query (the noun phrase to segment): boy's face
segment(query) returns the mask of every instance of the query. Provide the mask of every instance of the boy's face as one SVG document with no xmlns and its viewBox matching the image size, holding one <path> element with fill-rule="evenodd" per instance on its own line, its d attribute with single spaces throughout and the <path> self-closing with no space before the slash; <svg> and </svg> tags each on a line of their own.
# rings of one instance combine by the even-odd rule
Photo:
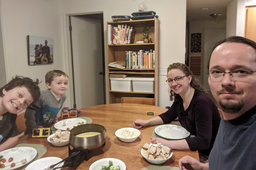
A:
<svg viewBox="0 0 256 170">
<path fill-rule="evenodd" d="M 28 107 L 33 101 L 32 95 L 30 93 L 27 88 L 22 86 L 23 87 L 17 87 L 12 89 L 8 91 L 7 92 L 4 88 L 3 90 L 2 93 L 3 91 L 2 105 L 6 111 L 11 113 L 16 114 L 22 111 Z"/>
<path fill-rule="evenodd" d="M 68 77 L 61 75 L 63 76 L 60 76 L 54 77 L 53 81 L 50 83 L 52 84 L 46 83 L 47 88 L 49 89 L 57 96 L 63 95 L 67 89 L 68 85 Z"/>
</svg>

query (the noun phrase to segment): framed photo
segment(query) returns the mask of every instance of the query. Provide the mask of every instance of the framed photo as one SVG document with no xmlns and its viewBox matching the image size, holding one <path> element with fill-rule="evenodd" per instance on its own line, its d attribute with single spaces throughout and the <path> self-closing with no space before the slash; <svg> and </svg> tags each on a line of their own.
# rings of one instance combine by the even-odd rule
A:
<svg viewBox="0 0 256 170">
<path fill-rule="evenodd" d="M 192 33 L 191 36 L 191 53 L 200 53 L 201 51 L 201 33 Z"/>
<path fill-rule="evenodd" d="M 28 57 L 28 65 L 35 65 L 48 64 L 52 64 L 53 62 L 53 39 L 44 37 L 35 36 L 27 35 L 27 39 Z"/>
</svg>

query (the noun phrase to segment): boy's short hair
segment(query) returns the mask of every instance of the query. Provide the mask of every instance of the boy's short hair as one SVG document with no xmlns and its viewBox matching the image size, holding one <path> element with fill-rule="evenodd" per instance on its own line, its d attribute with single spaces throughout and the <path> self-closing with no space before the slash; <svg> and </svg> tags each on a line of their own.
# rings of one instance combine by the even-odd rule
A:
<svg viewBox="0 0 256 170">
<path fill-rule="evenodd" d="M 60 70 L 54 70 L 47 72 L 45 76 L 45 83 L 47 83 L 51 84 L 51 83 L 55 77 L 62 76 L 62 75 L 68 77 L 68 75 L 62 71 Z"/>
<path fill-rule="evenodd" d="M 38 99 L 40 96 L 40 89 L 38 85 L 39 84 L 39 80 L 37 78 L 34 82 L 31 78 L 20 76 L 15 76 L 15 77 L 0 89 L 0 96 L 3 97 L 3 89 L 5 89 L 7 91 L 11 90 L 17 87 L 23 87 L 27 88 L 33 99 L 33 102 L 38 100 Z"/>
</svg>

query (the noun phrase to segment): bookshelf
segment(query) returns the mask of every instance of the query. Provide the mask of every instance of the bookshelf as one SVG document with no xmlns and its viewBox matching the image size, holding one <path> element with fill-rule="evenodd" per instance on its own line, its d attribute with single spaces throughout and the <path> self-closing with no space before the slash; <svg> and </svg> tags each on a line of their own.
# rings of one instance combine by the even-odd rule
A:
<svg viewBox="0 0 256 170">
<path fill-rule="evenodd" d="M 109 103 L 121 103 L 121 97 L 142 97 L 153 98 L 155 101 L 155 105 L 158 105 L 158 78 L 159 46 L 159 21 L 156 17 L 151 19 L 146 19 L 125 21 L 109 22 L 107 24 L 107 65 L 106 76 L 108 83 L 107 95 Z M 138 91 L 134 90 L 133 79 L 131 82 L 131 89 L 127 91 L 119 90 L 114 90 L 111 86 L 112 77 L 132 78 L 147 79 L 153 79 L 152 83 L 153 89 L 152 91 Z M 148 36 L 148 41 L 144 41 L 145 33 L 145 29 Z M 130 34 L 129 29 L 132 30 Z"/>
</svg>

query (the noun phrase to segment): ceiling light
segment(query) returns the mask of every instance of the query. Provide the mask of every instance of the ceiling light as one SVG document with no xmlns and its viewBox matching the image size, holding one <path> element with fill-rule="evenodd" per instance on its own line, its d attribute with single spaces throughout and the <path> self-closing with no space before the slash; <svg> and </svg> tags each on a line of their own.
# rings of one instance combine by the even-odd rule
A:
<svg viewBox="0 0 256 170">
<path fill-rule="evenodd" d="M 219 13 L 213 13 L 209 15 L 211 17 L 215 19 L 223 14 Z"/>
</svg>

